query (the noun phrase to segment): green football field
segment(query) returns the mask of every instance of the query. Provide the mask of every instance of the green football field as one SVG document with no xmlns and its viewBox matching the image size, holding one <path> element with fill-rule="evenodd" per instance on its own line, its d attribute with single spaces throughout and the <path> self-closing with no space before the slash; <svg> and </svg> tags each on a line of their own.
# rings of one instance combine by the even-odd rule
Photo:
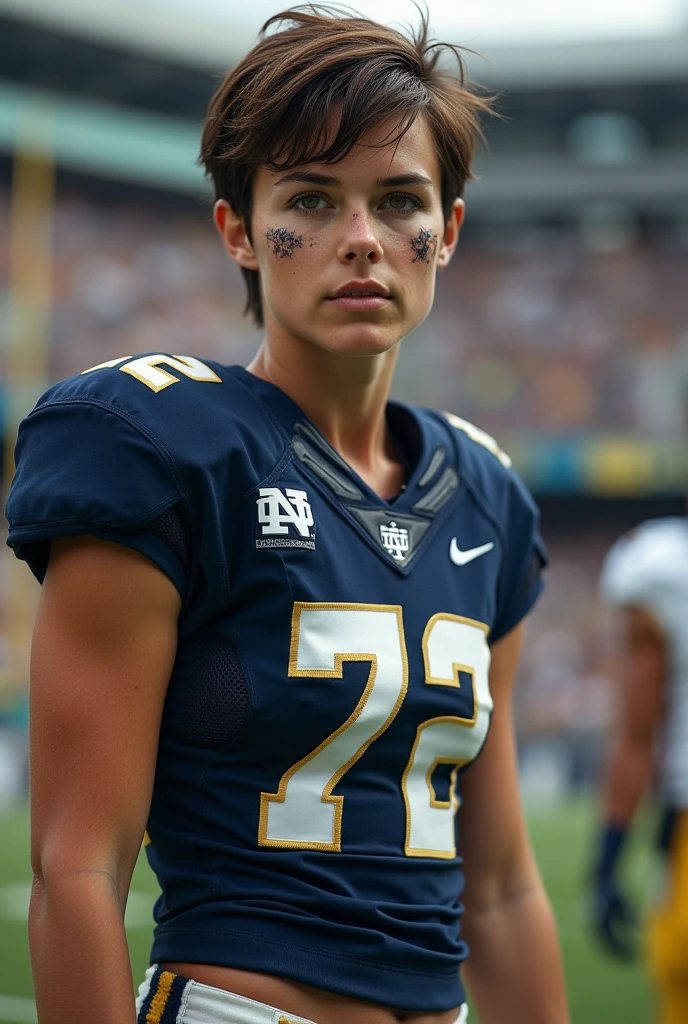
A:
<svg viewBox="0 0 688 1024">
<path fill-rule="evenodd" d="M 573 1024 L 652 1024 L 651 1000 L 646 979 L 640 966 L 621 966 L 611 962 L 590 942 L 585 926 L 581 893 L 591 825 L 591 812 L 586 802 L 565 804 L 548 814 L 531 815 L 530 822 L 534 847 L 556 912 L 563 949 L 572 1013 Z M 0 1021 L 12 1024 L 27 1024 L 34 1020 L 25 923 L 29 889 L 28 846 L 28 820 L 25 812 L 0 817 Z M 135 873 L 127 913 L 127 923 L 135 979 L 141 979 L 145 969 L 151 929 L 151 911 L 156 885 L 145 863 L 141 859 Z M 631 848 L 627 866 L 630 885 L 640 893 L 649 872 L 647 844 L 638 839 Z"/>
</svg>

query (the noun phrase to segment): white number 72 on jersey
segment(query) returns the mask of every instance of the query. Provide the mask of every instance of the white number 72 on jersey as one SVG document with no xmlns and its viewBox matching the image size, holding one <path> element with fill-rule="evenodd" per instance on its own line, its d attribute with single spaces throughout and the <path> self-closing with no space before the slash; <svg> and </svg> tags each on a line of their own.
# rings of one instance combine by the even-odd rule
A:
<svg viewBox="0 0 688 1024">
<path fill-rule="evenodd" d="M 272 847 L 340 851 L 344 797 L 331 793 L 346 772 L 391 724 L 402 704 L 408 687 L 408 665 L 401 607 L 384 605 L 299 603 L 294 604 L 289 677 L 342 678 L 344 661 L 370 661 L 369 679 L 360 700 L 345 723 L 283 775 L 277 793 L 261 793 L 259 845 Z M 429 619 L 422 640 L 426 684 L 460 688 L 459 671 L 467 673 L 471 679 L 473 712 L 471 717 L 443 716 L 421 722 L 400 782 L 406 809 L 405 855 L 452 859 L 456 854 L 454 821 L 457 808 L 456 777 L 458 770 L 476 757 L 486 737 L 492 706 L 489 684 L 490 653 L 485 624 L 442 612 Z M 448 800 L 438 800 L 431 781 L 436 767 L 441 764 L 453 765 Z"/>
</svg>

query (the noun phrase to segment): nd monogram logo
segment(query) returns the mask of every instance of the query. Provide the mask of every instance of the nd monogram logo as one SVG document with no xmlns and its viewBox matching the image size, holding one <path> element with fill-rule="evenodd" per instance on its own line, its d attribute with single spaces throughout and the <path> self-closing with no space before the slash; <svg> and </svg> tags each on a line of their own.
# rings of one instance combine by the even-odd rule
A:
<svg viewBox="0 0 688 1024">
<path fill-rule="evenodd" d="M 256 502 L 258 514 L 259 531 L 256 541 L 256 548 L 302 548 L 315 550 L 315 535 L 312 511 L 305 491 L 291 488 L 287 488 L 283 491 L 275 487 L 259 489 L 259 496 Z"/>
<path fill-rule="evenodd" d="M 409 550 L 409 534 L 407 528 L 399 527 L 393 520 L 386 526 L 380 524 L 380 537 L 382 544 L 388 553 L 396 560 L 403 561 Z"/>
</svg>

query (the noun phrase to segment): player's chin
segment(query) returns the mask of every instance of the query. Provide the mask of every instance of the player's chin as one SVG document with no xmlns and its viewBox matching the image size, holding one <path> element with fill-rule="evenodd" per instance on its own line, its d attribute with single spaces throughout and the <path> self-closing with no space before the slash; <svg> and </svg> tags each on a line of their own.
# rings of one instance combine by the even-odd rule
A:
<svg viewBox="0 0 688 1024">
<path fill-rule="evenodd" d="M 416 325 L 407 323 L 409 317 L 394 303 L 387 308 L 369 313 L 336 311 L 335 315 L 326 315 L 322 321 L 320 334 L 323 346 L 342 355 L 363 356 L 384 352 L 395 346 Z"/>
<path fill-rule="evenodd" d="M 393 348 L 403 337 L 404 333 L 398 325 L 382 325 L 363 322 L 323 330 L 320 337 L 320 344 L 331 352 L 342 356 L 361 357 L 381 354 Z"/>
</svg>

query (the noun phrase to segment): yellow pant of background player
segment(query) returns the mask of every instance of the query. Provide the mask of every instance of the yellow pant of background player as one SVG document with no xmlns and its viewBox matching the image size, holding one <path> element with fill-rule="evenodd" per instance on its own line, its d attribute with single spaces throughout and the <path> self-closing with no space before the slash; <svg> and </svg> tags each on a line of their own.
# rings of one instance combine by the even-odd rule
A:
<svg viewBox="0 0 688 1024">
<path fill-rule="evenodd" d="M 677 818 L 668 856 L 666 889 L 662 900 L 650 913 L 648 923 L 647 945 L 649 968 L 659 996 L 659 1024 L 688 1024 L 688 811 L 682 811 Z"/>
</svg>

